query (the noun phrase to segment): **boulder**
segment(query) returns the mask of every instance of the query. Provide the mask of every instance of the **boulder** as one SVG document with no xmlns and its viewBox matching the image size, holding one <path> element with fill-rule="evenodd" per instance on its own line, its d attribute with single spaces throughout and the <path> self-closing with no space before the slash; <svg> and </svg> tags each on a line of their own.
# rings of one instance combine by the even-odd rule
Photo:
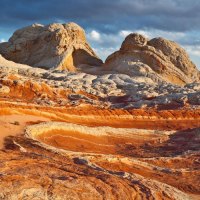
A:
<svg viewBox="0 0 200 200">
<path fill-rule="evenodd" d="M 6 59 L 11 60 L 18 63 L 27 64 L 34 67 L 38 67 L 42 68 L 49 69 L 53 68 L 62 70 L 75 71 L 79 70 L 79 68 L 87 66 L 98 66 L 102 64 L 102 62 L 97 56 L 87 42 L 84 31 L 81 27 L 74 23 L 62 24 L 58 24 L 54 23 L 46 26 L 39 24 L 34 24 L 16 31 L 13 35 L 8 42 L 0 43 L 0 52 Z"/>
<path fill-rule="evenodd" d="M 128 51 L 134 49 L 132 48 L 137 48 L 137 46 L 143 46 L 147 44 L 148 39 L 142 35 L 140 34 L 134 33 L 132 33 L 128 35 L 123 42 L 121 46 L 121 50 L 124 51 Z"/>
<path fill-rule="evenodd" d="M 194 63 L 190 59 L 185 50 L 176 43 L 172 41 L 167 40 L 163 38 L 155 38 L 149 41 L 145 36 L 136 33 L 132 33 L 126 37 L 119 51 L 115 52 L 108 57 L 105 62 L 104 67 L 108 70 L 114 71 L 127 74 L 133 77 L 147 77 L 156 82 L 168 82 L 174 84 L 180 85 L 184 85 L 188 83 L 196 82 L 200 82 L 200 73 Z"/>
</svg>

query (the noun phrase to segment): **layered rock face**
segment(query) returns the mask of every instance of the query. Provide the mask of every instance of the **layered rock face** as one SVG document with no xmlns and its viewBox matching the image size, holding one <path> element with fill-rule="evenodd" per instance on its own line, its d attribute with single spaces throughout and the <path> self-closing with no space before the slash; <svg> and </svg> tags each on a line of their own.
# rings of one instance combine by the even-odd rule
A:
<svg viewBox="0 0 200 200">
<path fill-rule="evenodd" d="M 198 200 L 200 195 L 199 181 L 200 171 L 199 155 L 200 113 L 199 90 L 200 84 L 188 84 L 184 87 L 175 86 L 170 84 L 147 84 L 137 81 L 132 77 L 123 74 L 91 75 L 83 73 L 71 73 L 55 71 L 48 71 L 23 65 L 13 65 L 14 63 L 2 59 L 3 63 L 0 67 L 0 129 L 3 134 L 0 135 L 0 146 L 5 149 L 0 150 L 0 183 L 0 198 L 5 200 L 16 199 L 73 199 L 77 200 L 94 199 L 114 199 L 175 200 Z"/>
<path fill-rule="evenodd" d="M 12 43 L 21 49 L 13 58 L 17 59 L 23 58 L 22 53 L 26 54 L 27 62 L 44 63 L 39 67 L 49 66 L 44 64 L 49 62 L 50 70 L 43 69 L 7 60 L 0 54 L 0 199 L 4 200 L 19 199 L 31 199 L 58 200 L 63 199 L 90 200 L 134 200 L 200 200 L 200 83 L 198 79 L 198 72 L 183 50 L 172 42 L 161 39 L 154 39 L 150 41 L 138 34 L 132 34 L 126 38 L 120 50 L 108 58 L 104 67 L 88 67 L 91 62 L 98 60 L 87 45 L 84 33 L 81 28 L 74 24 L 64 25 L 54 24 L 46 27 L 38 25 L 17 31 L 9 42 L 0 45 L 2 53 L 8 53 Z M 82 54 L 82 50 L 87 51 L 90 55 L 89 59 Z M 56 63 L 61 57 L 63 61 L 57 67 Z M 28 41 L 29 45 L 25 48 L 23 41 Z M 19 40 L 27 37 L 35 40 Z M 86 68 L 95 73 L 86 73 Z M 69 45 L 61 48 L 60 43 Z M 56 69 L 50 69 L 56 65 Z M 88 66 L 83 65 L 86 61 Z M 42 48 L 39 42 L 43 43 Z"/>
<path fill-rule="evenodd" d="M 163 38 L 156 38 L 149 40 L 142 35 L 133 33 L 127 36 L 121 46 L 120 50 L 112 54 L 106 59 L 105 66 L 108 69 L 133 76 L 147 77 L 157 82 L 167 81 L 168 82 L 179 85 L 183 85 L 187 83 L 198 81 L 200 80 L 200 73 L 190 59 L 184 49 L 174 42 L 167 40 Z"/>
<path fill-rule="evenodd" d="M 80 67 L 86 65 L 98 66 L 102 64 L 102 62 L 96 55 L 92 49 L 87 42 L 86 39 L 84 30 L 81 27 L 74 23 L 70 23 L 66 24 L 52 24 L 45 26 L 38 24 L 33 25 L 16 31 L 13 35 L 8 42 L 2 43 L 0 45 L 0 52 L 6 59 L 11 60 L 18 63 L 27 64 L 34 67 L 38 67 L 48 69 L 52 68 L 63 69 L 71 71 L 76 71 Z"/>
</svg>

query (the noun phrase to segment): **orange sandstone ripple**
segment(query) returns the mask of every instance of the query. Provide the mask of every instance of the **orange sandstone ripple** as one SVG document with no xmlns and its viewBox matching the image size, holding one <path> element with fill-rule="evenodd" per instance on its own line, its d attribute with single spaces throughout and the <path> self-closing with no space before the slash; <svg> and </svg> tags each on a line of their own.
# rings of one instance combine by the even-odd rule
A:
<svg viewBox="0 0 200 200">
<path fill-rule="evenodd" d="M 135 174 L 147 178 L 149 182 L 157 181 L 161 184 L 164 183 L 179 189 L 181 191 L 196 196 L 190 199 L 198 199 L 200 194 L 199 184 L 200 170 L 199 154 L 200 150 L 200 128 L 186 131 L 178 131 L 148 130 L 129 128 L 96 127 L 89 127 L 81 125 L 59 122 L 48 122 L 39 124 L 28 126 L 26 130 L 26 136 L 38 141 L 41 146 L 47 149 L 62 153 L 64 152 L 70 155 L 76 156 L 76 162 L 82 165 L 88 165 L 89 168 L 96 165 L 96 169 L 106 171 L 113 174 L 125 174 L 123 173 Z"/>
<path fill-rule="evenodd" d="M 186 199 L 199 199 L 200 195 L 199 183 L 200 171 L 200 165 L 198 152 L 200 152 L 200 141 L 199 132 L 200 123 L 199 110 L 171 110 L 166 111 L 146 110 L 113 110 L 99 109 L 92 107 L 73 108 L 45 107 L 25 104 L 19 105 L 15 105 L 11 103 L 1 104 L 0 114 L 7 114 L 7 116 L 14 113 L 16 117 L 22 115 L 42 116 L 51 121 L 63 121 L 59 122 L 42 123 L 28 126 L 25 133 L 27 137 L 19 136 L 12 138 L 6 140 L 8 151 L 5 158 L 1 157 L 0 161 L 3 163 L 6 159 L 6 165 L 1 167 L 4 174 L 0 177 L 1 185 L 0 187 L 2 195 L 6 193 L 7 183 L 20 184 L 22 190 L 35 184 L 35 190 L 40 192 L 40 185 L 50 188 L 55 188 L 62 187 L 58 192 L 64 191 L 69 197 L 69 192 L 73 196 L 76 192 L 81 195 L 82 191 L 86 189 L 85 185 L 89 183 L 93 184 L 88 194 L 93 194 L 86 199 L 94 199 L 94 191 L 105 191 L 96 199 L 137 199 L 177 199 L 181 200 Z M 78 184 L 82 180 L 83 187 L 79 193 L 80 185 L 73 185 L 76 179 Z M 13 188 L 11 193 L 21 195 L 17 188 Z M 65 192 L 66 187 L 61 186 L 69 184 Z M 44 181 L 38 177 L 45 177 Z M 112 198 L 108 195 L 114 195 L 118 193 Z M 112 191 L 108 193 L 108 187 Z M 134 194 L 127 196 L 133 191 Z M 78 188 L 77 192 L 73 188 Z M 57 194 L 55 191 L 51 194 Z M 17 158 L 16 153 L 19 154 Z"/>
<path fill-rule="evenodd" d="M 200 150 L 199 144 L 200 140 L 200 133 L 199 129 L 195 129 L 186 131 L 175 131 L 151 130 L 128 128 L 116 128 L 104 126 L 98 127 L 90 127 L 86 126 L 60 122 L 48 122 L 29 126 L 26 130 L 26 135 L 31 138 L 41 141 L 41 142 L 57 148 L 77 152 L 94 153 L 107 154 L 111 154 L 129 156 L 137 157 L 138 156 L 142 157 L 161 156 L 171 156 L 181 154 L 189 150 L 196 151 Z"/>
<path fill-rule="evenodd" d="M 128 150 L 137 148 L 141 145 L 145 144 L 145 142 L 151 143 L 155 143 L 159 141 L 160 141 L 160 136 L 153 134 L 150 133 L 146 135 L 140 134 L 142 135 L 137 135 L 133 133 L 132 137 L 121 136 L 109 135 L 100 136 L 92 135 L 87 135 L 86 133 L 82 133 L 78 131 L 72 131 L 62 130 L 54 129 L 56 130 L 52 130 L 45 132 L 37 137 L 38 140 L 49 145 L 59 148 L 72 151 L 79 152 L 107 154 L 112 154 L 125 155 L 127 154 L 126 149 Z M 100 126 L 99 129 L 101 129 Z M 164 135 L 163 138 L 164 140 Z"/>
<path fill-rule="evenodd" d="M 30 126 L 26 127 L 26 135 L 31 138 L 35 139 L 52 146 L 63 149 L 70 150 L 78 152 L 87 152 L 109 154 L 122 154 L 126 153 L 126 150 L 134 149 L 143 145 L 147 142 L 152 144 L 159 143 L 166 140 L 170 134 L 174 133 L 176 131 L 165 131 L 149 130 L 129 128 L 114 128 L 106 126 L 98 127 L 90 127 L 86 126 L 60 122 L 51 122 L 47 123 L 43 123 Z"/>
<path fill-rule="evenodd" d="M 189 129 L 196 128 L 200 127 L 200 110 L 198 109 L 195 110 L 190 108 L 186 109 L 174 110 L 164 110 L 146 109 L 124 110 L 114 109 L 116 110 L 106 109 L 102 109 L 92 106 L 86 106 L 70 108 L 71 107 L 52 107 L 38 106 L 31 104 L 20 103 L 14 104 L 16 103 L 0 102 L 0 115 L 21 114 L 40 116 L 48 118 L 54 121 L 60 121 L 91 126 L 109 126 L 119 128 L 132 128 L 147 129 L 156 130 L 154 129 L 163 130 L 184 130 Z"/>
</svg>

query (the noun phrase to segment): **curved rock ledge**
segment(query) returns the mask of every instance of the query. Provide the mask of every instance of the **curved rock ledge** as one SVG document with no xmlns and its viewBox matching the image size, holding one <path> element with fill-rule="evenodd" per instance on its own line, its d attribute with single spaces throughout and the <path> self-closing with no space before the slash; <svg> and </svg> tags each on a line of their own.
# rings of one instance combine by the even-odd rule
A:
<svg viewBox="0 0 200 200">
<path fill-rule="evenodd" d="M 168 135 L 176 132 L 174 131 L 170 131 L 150 130 L 143 129 L 127 128 L 115 128 L 107 126 L 92 127 L 75 124 L 62 122 L 44 122 L 46 123 L 42 123 L 29 126 L 26 129 L 26 135 L 31 138 L 33 139 L 39 136 L 45 132 L 52 131 L 50 130 L 70 131 L 77 131 L 87 135 L 104 136 L 116 136 L 120 137 L 121 136 L 130 138 L 137 134 L 143 135 L 148 134 L 164 134 Z"/>
<path fill-rule="evenodd" d="M 95 127 L 91 127 L 69 123 L 59 122 L 47 122 L 29 126 L 25 130 L 26 137 L 30 138 L 54 147 L 70 151 L 92 153 L 113 154 L 126 155 L 131 154 L 127 148 L 135 148 L 135 147 L 143 144 L 148 141 L 149 142 L 158 143 L 162 140 L 166 140 L 168 135 L 176 133 L 176 131 L 145 130 L 144 129 L 126 128 L 116 128 L 105 126 Z"/>
<path fill-rule="evenodd" d="M 92 127 L 70 123 L 60 122 L 47 122 L 28 126 L 25 131 L 25 137 L 38 141 L 32 145 L 39 145 L 47 151 L 43 151 L 45 159 L 48 151 L 56 153 L 53 156 L 55 160 L 59 156 L 69 157 L 75 162 L 70 164 L 75 169 L 79 166 L 86 168 L 107 177 L 111 176 L 124 184 L 131 183 L 131 189 L 136 190 L 140 198 L 149 199 L 153 198 L 158 199 L 196 199 L 196 197 L 190 196 L 190 193 L 197 194 L 197 199 L 199 193 L 198 182 L 199 170 L 195 170 L 195 166 L 198 167 L 197 159 L 198 155 L 199 147 L 196 150 L 197 155 L 190 152 L 188 156 L 186 153 L 194 146 L 197 146 L 199 142 L 199 129 L 194 129 L 190 131 L 165 131 L 149 130 L 130 128 L 115 128 L 106 126 Z M 129 198 L 127 194 L 126 199 L 137 198 L 134 195 Z M 184 179 L 188 179 L 186 183 L 180 184 Z M 95 182 L 100 175 L 94 177 Z M 96 183 L 100 188 L 102 187 L 97 181 Z M 82 174 L 88 174 L 87 170 Z M 180 158 L 182 164 L 179 166 Z M 61 135 L 61 138 L 56 137 Z M 102 181 L 107 181 L 107 178 Z M 178 151 L 183 149 L 183 151 Z"/>
</svg>

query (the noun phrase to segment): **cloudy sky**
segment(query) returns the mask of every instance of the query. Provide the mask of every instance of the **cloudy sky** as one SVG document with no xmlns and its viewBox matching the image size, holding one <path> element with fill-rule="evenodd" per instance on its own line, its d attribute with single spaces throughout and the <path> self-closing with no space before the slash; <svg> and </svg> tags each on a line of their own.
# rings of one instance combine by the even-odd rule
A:
<svg viewBox="0 0 200 200">
<path fill-rule="evenodd" d="M 117 49 L 118 49 L 124 38 L 127 35 L 131 32 L 138 32 L 143 34 L 150 38 L 161 36 L 180 43 L 187 51 L 190 55 L 191 58 L 200 69 L 200 0 L 99 0 L 101 1 L 93 0 L 0 0 L 0 5 L 1 9 L 0 16 L 0 43 L 9 39 L 9 38 L 16 29 L 35 23 L 47 24 L 55 22 L 65 23 L 73 21 L 82 26 L 86 31 L 88 40 L 99 56 L 104 59 L 111 53 Z"/>
</svg>

